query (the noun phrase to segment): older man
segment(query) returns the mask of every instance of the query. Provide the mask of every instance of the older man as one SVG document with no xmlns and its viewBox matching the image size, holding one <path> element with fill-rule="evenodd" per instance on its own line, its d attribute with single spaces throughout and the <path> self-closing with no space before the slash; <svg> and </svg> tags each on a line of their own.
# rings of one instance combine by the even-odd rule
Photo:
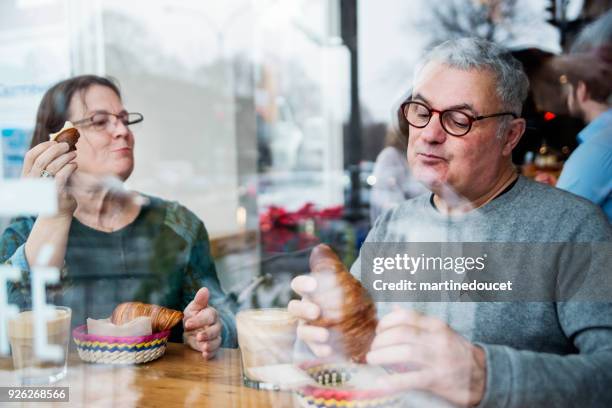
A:
<svg viewBox="0 0 612 408">
<path fill-rule="evenodd" d="M 367 238 L 368 243 L 412 242 L 577 243 L 611 243 L 612 232 L 601 210 L 586 200 L 517 175 L 511 160 L 511 153 L 525 130 L 525 121 L 520 117 L 522 104 L 528 92 L 528 81 L 518 62 L 498 46 L 482 40 L 463 39 L 444 43 L 432 50 L 416 73 L 412 99 L 401 107 L 403 116 L 410 125 L 408 161 L 414 175 L 432 192 L 407 201 L 379 218 Z M 612 401 L 612 302 L 558 302 L 550 301 L 526 302 L 406 303 L 401 304 L 377 303 L 380 319 L 367 361 L 372 364 L 403 364 L 414 369 L 388 377 L 385 382 L 400 389 L 423 391 L 432 398 L 428 403 L 505 407 L 546 406 L 601 406 Z M 325 356 L 333 353 L 329 330 L 307 324 L 321 314 L 321 303 L 317 301 L 317 282 L 312 276 L 300 276 L 291 285 L 304 298 L 289 303 L 289 310 L 303 321 L 297 333 L 316 355 Z M 357 259 L 350 272 L 361 278 L 361 261 Z M 526 281 L 536 276 L 524 275 Z"/>
</svg>

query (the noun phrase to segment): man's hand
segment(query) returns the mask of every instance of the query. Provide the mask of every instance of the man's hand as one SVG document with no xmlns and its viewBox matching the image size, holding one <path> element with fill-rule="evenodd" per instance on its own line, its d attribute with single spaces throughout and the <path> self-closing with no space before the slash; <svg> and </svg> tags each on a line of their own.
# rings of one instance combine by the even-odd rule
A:
<svg viewBox="0 0 612 408">
<path fill-rule="evenodd" d="M 554 187 L 558 181 L 556 177 L 553 175 L 549 173 L 541 171 L 540 171 L 536 173 L 534 180 L 541 183 L 549 185 Z"/>
<path fill-rule="evenodd" d="M 221 322 L 219 321 L 217 311 L 212 307 L 208 305 L 209 295 L 209 290 L 204 287 L 199 289 L 194 298 L 185 309 L 183 321 L 184 331 L 183 338 L 185 343 L 195 350 L 200 351 L 205 359 L 211 359 L 219 348 L 222 340 L 221 335 Z"/>
<path fill-rule="evenodd" d="M 328 319 L 336 319 L 340 317 L 342 302 L 342 292 L 333 273 L 315 276 L 305 275 L 295 277 L 291 283 L 292 289 L 301 296 L 302 300 L 293 300 L 288 303 L 288 312 L 300 321 L 297 331 L 297 338 L 305 342 L 317 357 L 330 357 L 335 349 L 333 345 L 337 340 L 328 329 L 322 327 L 314 326 L 309 323 L 321 317 Z"/>
<path fill-rule="evenodd" d="M 475 406 L 483 399 L 486 383 L 486 363 L 484 351 L 479 347 L 472 344 L 454 331 L 443 321 L 412 311 L 396 309 L 379 322 L 371 349 L 367 356 L 367 363 L 379 365 L 389 365 L 402 368 L 399 372 L 383 378 L 384 385 L 396 390 L 410 390 L 415 389 L 428 391 L 461 406 Z"/>
</svg>

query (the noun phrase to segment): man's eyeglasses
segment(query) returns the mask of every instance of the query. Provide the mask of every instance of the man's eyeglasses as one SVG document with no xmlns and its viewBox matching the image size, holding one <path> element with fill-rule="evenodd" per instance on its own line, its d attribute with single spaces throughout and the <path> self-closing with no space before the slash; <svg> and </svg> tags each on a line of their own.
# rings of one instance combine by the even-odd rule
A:
<svg viewBox="0 0 612 408">
<path fill-rule="evenodd" d="M 107 112 L 99 112 L 87 118 L 73 122 L 73 125 L 90 126 L 96 130 L 102 130 L 114 128 L 119 120 L 125 127 L 142 122 L 144 118 L 142 114 L 134 112 L 129 113 L 125 112 L 119 114 L 115 114 Z"/>
<path fill-rule="evenodd" d="M 402 108 L 404 116 L 410 125 L 417 128 L 423 128 L 427 126 L 434 113 L 438 114 L 440 119 L 440 123 L 443 129 L 449 134 L 455 136 L 465 136 L 471 129 L 473 122 L 489 118 L 510 115 L 515 119 L 519 116 L 512 112 L 502 112 L 489 115 L 479 116 L 474 117 L 460 110 L 446 110 L 440 111 L 429 107 L 423 103 L 415 101 L 408 101 L 403 104 Z"/>
</svg>

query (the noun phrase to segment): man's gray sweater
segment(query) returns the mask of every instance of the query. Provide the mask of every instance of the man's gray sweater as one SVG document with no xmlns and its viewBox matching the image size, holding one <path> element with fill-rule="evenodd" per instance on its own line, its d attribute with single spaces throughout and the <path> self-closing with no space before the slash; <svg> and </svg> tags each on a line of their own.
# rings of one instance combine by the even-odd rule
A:
<svg viewBox="0 0 612 408">
<path fill-rule="evenodd" d="M 578 406 L 612 406 L 612 292 L 609 301 L 589 302 L 487 302 L 455 303 L 403 303 L 402 307 L 413 308 L 445 320 L 456 331 L 485 350 L 487 375 L 486 390 L 480 407 Z M 450 218 L 440 213 L 432 206 L 430 193 L 407 201 L 379 217 L 365 242 L 485 242 L 540 243 L 559 242 L 604 243 L 604 250 L 610 251 L 612 240 L 612 228 L 599 208 L 587 201 L 569 193 L 520 177 L 511 189 L 484 206 L 461 217 Z M 379 317 L 390 311 L 391 303 L 378 303 Z M 361 276 L 359 258 L 350 271 L 357 277 Z M 612 255 L 608 252 L 605 256 L 609 259 Z"/>
</svg>

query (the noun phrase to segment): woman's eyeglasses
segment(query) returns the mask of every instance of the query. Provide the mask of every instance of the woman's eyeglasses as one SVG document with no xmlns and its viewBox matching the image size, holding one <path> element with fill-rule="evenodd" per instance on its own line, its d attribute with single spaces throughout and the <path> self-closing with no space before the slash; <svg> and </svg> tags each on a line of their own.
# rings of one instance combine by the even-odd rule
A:
<svg viewBox="0 0 612 408">
<path fill-rule="evenodd" d="M 116 125 L 119 120 L 125 127 L 142 122 L 144 118 L 141 113 L 133 112 L 130 113 L 124 112 L 117 114 L 106 112 L 99 112 L 87 118 L 73 122 L 73 125 L 78 126 L 90 126 L 96 130 L 102 130 L 113 129 Z"/>
</svg>

